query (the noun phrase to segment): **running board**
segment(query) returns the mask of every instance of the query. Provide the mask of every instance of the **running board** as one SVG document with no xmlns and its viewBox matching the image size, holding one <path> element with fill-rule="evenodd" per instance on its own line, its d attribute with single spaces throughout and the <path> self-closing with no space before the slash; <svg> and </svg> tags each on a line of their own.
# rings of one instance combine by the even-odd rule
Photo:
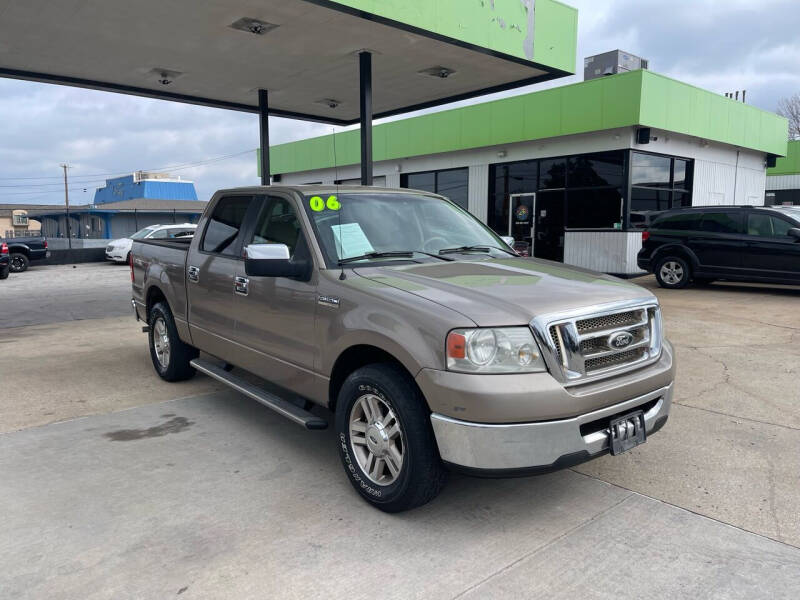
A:
<svg viewBox="0 0 800 600">
<path fill-rule="evenodd" d="M 190 363 L 195 369 L 219 381 L 262 404 L 294 422 L 311 430 L 327 429 L 328 424 L 325 420 L 297 406 L 286 400 L 268 392 L 225 370 L 224 367 L 210 361 L 199 359 L 193 359 Z"/>
</svg>

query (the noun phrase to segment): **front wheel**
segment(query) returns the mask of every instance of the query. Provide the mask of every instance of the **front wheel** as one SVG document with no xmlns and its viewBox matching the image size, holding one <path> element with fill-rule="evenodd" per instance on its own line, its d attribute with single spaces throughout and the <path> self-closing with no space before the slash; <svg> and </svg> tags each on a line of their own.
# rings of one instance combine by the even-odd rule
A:
<svg viewBox="0 0 800 600">
<path fill-rule="evenodd" d="M 10 268 L 11 272 L 18 273 L 25 272 L 28 268 L 29 264 L 29 260 L 27 256 L 23 254 L 19 253 L 12 253 L 10 257 Z"/>
<path fill-rule="evenodd" d="M 341 459 L 349 480 L 358 493 L 369 503 L 386 512 L 399 512 L 423 505 L 438 495 L 446 481 L 447 473 L 442 464 L 430 422 L 430 414 L 424 399 L 410 376 L 395 364 L 373 364 L 358 369 L 345 380 L 338 397 L 335 419 L 338 437 L 337 442 Z"/>
<path fill-rule="evenodd" d="M 687 261 L 680 257 L 676 256 L 669 256 L 660 260 L 656 266 L 655 271 L 656 279 L 661 287 L 669 289 L 679 289 L 687 286 L 691 278 L 691 270 Z"/>
<path fill-rule="evenodd" d="M 190 361 L 198 356 L 198 350 L 180 340 L 171 311 L 166 303 L 160 302 L 152 307 L 149 317 L 149 343 L 151 358 L 155 369 L 162 379 L 172 382 L 190 379 L 197 371 L 190 365 Z"/>
</svg>

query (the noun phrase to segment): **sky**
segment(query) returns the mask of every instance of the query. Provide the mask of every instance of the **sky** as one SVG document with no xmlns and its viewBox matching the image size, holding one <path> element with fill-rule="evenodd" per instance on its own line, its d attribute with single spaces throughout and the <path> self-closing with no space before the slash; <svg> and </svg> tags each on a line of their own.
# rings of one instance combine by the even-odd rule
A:
<svg viewBox="0 0 800 600">
<path fill-rule="evenodd" d="M 62 162 L 70 165 L 70 204 L 88 204 L 108 174 L 122 174 L 140 170 L 165 170 L 194 182 L 200 199 L 207 199 L 219 188 L 258 184 L 255 149 L 258 145 L 258 121 L 255 115 L 75 88 L 4 79 L 0 79 L 0 203 L 63 204 Z M 778 100 L 800 91 L 800 0 L 566 0 L 580 10 L 576 76 L 448 106 L 436 110 L 582 80 L 583 57 L 619 48 L 648 59 L 652 70 L 718 93 L 747 89 L 747 102 L 767 110 L 775 110 Z M 271 143 L 276 144 L 332 132 L 331 126 L 287 119 L 270 118 Z"/>
</svg>

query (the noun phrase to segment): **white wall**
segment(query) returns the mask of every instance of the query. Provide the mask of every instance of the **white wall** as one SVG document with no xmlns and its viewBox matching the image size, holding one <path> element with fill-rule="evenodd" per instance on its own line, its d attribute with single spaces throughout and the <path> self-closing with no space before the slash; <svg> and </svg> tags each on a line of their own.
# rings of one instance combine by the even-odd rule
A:
<svg viewBox="0 0 800 600">
<path fill-rule="evenodd" d="M 766 190 L 793 190 L 800 189 L 800 174 L 793 174 L 791 175 L 787 175 L 767 176 L 766 181 Z"/>
</svg>

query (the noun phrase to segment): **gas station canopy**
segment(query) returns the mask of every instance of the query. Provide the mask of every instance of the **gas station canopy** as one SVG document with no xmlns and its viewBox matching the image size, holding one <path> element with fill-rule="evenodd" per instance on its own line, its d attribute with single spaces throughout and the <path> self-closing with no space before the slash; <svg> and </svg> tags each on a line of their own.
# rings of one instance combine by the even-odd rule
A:
<svg viewBox="0 0 800 600">
<path fill-rule="evenodd" d="M 258 89 L 269 90 L 269 114 L 347 125 L 359 121 L 359 53 L 372 53 L 373 115 L 381 117 L 568 75 L 575 69 L 577 11 L 554 0 L 161 0 L 0 0 L 0 76 L 84 87 L 259 113 Z"/>
</svg>

